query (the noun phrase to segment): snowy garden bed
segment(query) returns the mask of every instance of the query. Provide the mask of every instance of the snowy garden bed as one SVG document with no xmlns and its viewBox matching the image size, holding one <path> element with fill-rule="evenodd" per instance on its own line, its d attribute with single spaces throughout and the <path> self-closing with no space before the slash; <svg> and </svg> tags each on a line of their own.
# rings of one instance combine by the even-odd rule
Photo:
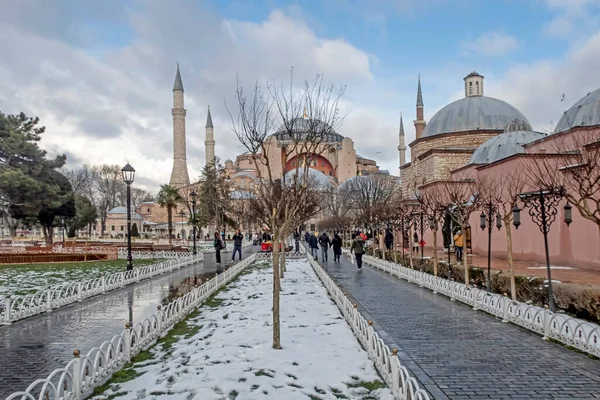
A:
<svg viewBox="0 0 600 400">
<path fill-rule="evenodd" d="M 255 264 L 224 290 L 177 326 L 152 349 L 139 355 L 132 366 L 114 375 L 113 380 L 97 391 L 96 399 L 120 398 L 124 400 L 144 398 L 187 399 L 302 399 L 392 399 L 391 391 L 383 384 L 366 352 L 360 345 L 312 269 L 307 260 L 288 261 L 288 271 L 282 282 L 281 305 L 281 326 L 282 350 L 271 349 L 272 325 L 271 303 L 272 271 L 267 262 Z"/>
<path fill-rule="evenodd" d="M 0 266 L 0 300 L 6 296 L 23 295 L 34 293 L 41 290 L 62 285 L 63 284 L 89 279 L 93 279 L 106 275 L 125 270 L 125 260 L 111 260 L 109 261 L 98 261 L 55 263 L 25 264 L 9 264 Z M 143 260 L 135 260 L 135 266 L 141 266 L 153 264 L 162 260 L 156 259 L 145 259 Z"/>
</svg>

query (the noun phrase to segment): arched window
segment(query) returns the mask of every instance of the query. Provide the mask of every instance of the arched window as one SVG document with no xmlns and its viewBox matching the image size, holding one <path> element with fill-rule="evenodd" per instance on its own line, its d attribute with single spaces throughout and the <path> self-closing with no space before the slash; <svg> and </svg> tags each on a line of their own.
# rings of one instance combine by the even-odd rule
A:
<svg viewBox="0 0 600 400">
<path fill-rule="evenodd" d="M 111 225 L 111 231 L 115 231 L 115 225 Z"/>
</svg>

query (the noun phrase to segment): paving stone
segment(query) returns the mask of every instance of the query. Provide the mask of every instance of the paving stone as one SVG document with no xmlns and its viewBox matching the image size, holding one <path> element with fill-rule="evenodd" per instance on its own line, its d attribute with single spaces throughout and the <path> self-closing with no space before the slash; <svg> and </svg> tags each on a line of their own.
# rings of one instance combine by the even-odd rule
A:
<svg viewBox="0 0 600 400">
<path fill-rule="evenodd" d="M 470 307 L 398 278 L 364 264 L 361 272 L 344 256 L 341 263 L 321 263 L 333 279 L 342 286 L 358 305 L 359 311 L 374 321 L 374 326 L 389 347 L 398 347 L 402 362 L 422 385 L 429 388 L 433 385 L 450 399 L 469 398 L 513 399 L 517 398 L 544 399 L 600 397 L 600 361 L 594 360 L 556 344 L 544 341 L 538 336 L 513 324 L 505 323 L 485 313 L 474 311 Z"/>
<path fill-rule="evenodd" d="M 78 349 L 84 354 L 123 331 L 125 323 L 131 318 L 134 324 L 146 318 L 155 312 L 158 304 L 169 295 L 169 291 L 178 287 L 184 279 L 216 271 L 214 254 L 205 256 L 204 262 L 191 266 L 148 280 L 119 289 L 76 303 L 5 326 L 0 326 L 0 399 L 4 399 L 14 392 L 24 390 L 35 380 L 47 377 L 53 370 L 65 366 L 72 358 L 73 349 Z M 230 260 L 231 251 L 222 253 L 224 264 Z M 252 248 L 244 251 L 244 257 L 252 253 Z"/>
</svg>

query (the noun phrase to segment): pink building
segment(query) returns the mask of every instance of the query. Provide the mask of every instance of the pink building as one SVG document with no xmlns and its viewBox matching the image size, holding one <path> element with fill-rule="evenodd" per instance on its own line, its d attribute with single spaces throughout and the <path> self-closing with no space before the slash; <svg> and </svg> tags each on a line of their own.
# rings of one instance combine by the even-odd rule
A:
<svg viewBox="0 0 600 400">
<path fill-rule="evenodd" d="M 443 108 L 431 119 L 436 125 L 418 126 L 421 134 L 410 146 L 418 151 L 412 157 L 412 162 L 401 166 L 404 194 L 409 197 L 429 191 L 440 198 L 440 203 L 452 203 L 449 195 L 459 193 L 458 186 L 469 185 L 471 193 L 463 193 L 465 204 L 471 195 L 479 195 L 500 206 L 500 212 L 504 218 L 501 229 L 492 228 L 492 256 L 507 257 L 507 227 L 511 230 L 513 257 L 517 260 L 545 263 L 545 247 L 542 232 L 529 214 L 529 210 L 519 194 L 551 188 L 564 188 L 565 194 L 556 200 L 556 211 L 548 233 L 550 264 L 600 270 L 600 89 L 588 94 L 565 112 L 552 135 L 548 135 L 534 131 L 525 117 L 513 107 L 499 100 L 483 97 L 483 76 L 473 73 L 465 78 L 466 97 Z M 469 220 L 472 252 L 476 254 L 488 254 L 488 231 L 480 228 L 480 214 L 487 211 L 482 207 L 472 212 Z M 517 230 L 512 224 L 512 210 L 515 205 L 520 209 L 520 225 Z M 438 249 L 443 249 L 443 235 L 452 242 L 452 235 L 439 229 L 437 233 Z M 565 222 L 565 208 L 567 204 L 572 208 L 572 221 L 568 226 Z M 428 229 L 423 237 L 429 248 L 433 242 L 432 233 Z M 421 91 L 419 86 L 418 103 L 423 107 Z M 417 121 L 423 117 L 417 108 Z M 459 227 L 455 223 L 451 230 L 455 231 Z M 481 137 L 487 138 L 477 145 Z M 426 152 L 419 150 L 426 145 Z"/>
</svg>

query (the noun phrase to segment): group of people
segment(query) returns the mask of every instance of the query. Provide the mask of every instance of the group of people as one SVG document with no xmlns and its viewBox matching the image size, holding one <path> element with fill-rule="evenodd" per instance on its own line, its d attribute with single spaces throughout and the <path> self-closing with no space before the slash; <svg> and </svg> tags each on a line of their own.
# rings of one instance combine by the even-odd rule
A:
<svg viewBox="0 0 600 400">
<path fill-rule="evenodd" d="M 334 233 L 333 239 L 330 239 L 329 235 L 325 232 L 320 235 L 316 231 L 313 236 L 309 232 L 305 232 L 305 239 L 315 260 L 318 260 L 318 252 L 320 248 L 321 262 L 328 262 L 328 251 L 330 247 L 333 248 L 334 262 L 340 262 L 342 252 L 343 242 L 338 233 Z M 357 231 L 352 234 L 352 243 L 350 247 L 350 250 L 355 256 L 358 269 L 362 269 L 362 257 L 365 252 L 365 243 L 367 238 L 365 234 L 359 231 Z"/>
<path fill-rule="evenodd" d="M 221 265 L 221 251 L 226 248 L 226 242 L 224 237 L 224 233 L 220 233 L 216 230 L 214 234 L 213 246 L 215 250 L 216 258 L 216 263 Z M 235 260 L 235 256 L 237 255 L 240 262 L 242 258 L 242 247 L 244 236 L 238 228 L 232 238 L 233 242 L 232 264 Z"/>
</svg>

